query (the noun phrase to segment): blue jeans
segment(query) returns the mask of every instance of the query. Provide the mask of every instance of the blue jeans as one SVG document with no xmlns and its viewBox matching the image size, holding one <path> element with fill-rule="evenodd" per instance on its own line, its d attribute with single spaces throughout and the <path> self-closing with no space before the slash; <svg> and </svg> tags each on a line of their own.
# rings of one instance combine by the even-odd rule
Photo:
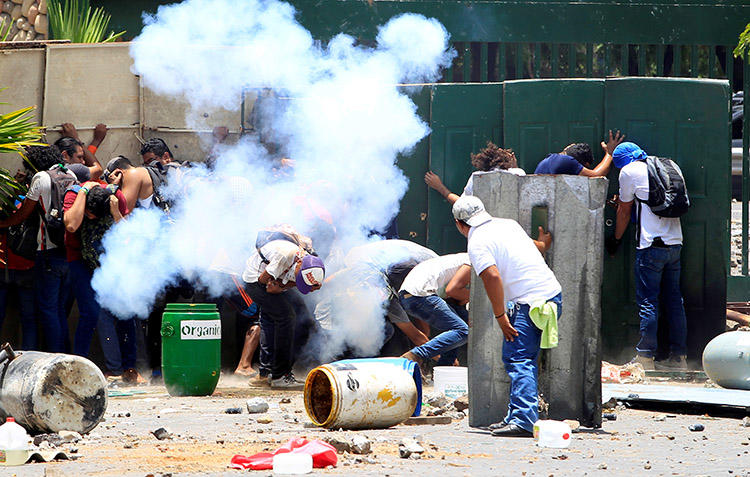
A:
<svg viewBox="0 0 750 477">
<path fill-rule="evenodd" d="M 33 270 L 16 270 L 10 269 L 4 270 L 0 269 L 0 328 L 1 330 L 6 311 L 8 290 L 11 289 L 16 292 L 20 310 L 20 316 L 22 331 L 22 340 L 20 349 L 25 350 L 33 350 L 37 349 L 37 326 L 35 313 L 34 286 L 34 274 Z"/>
<path fill-rule="evenodd" d="M 538 389 L 537 385 L 538 373 L 538 358 L 542 331 L 534 325 L 529 316 L 529 304 L 515 304 L 514 308 L 510 310 L 508 317 L 511 324 L 519 333 L 515 341 L 503 341 L 502 358 L 506 370 L 511 380 L 508 410 L 504 422 L 516 424 L 529 432 L 533 432 L 533 425 L 538 419 Z M 548 300 L 557 304 L 559 318 L 562 311 L 562 294 L 558 295 Z"/>
<path fill-rule="evenodd" d="M 636 250 L 635 266 L 636 296 L 639 309 L 640 329 L 641 338 L 636 347 L 637 354 L 648 357 L 654 357 L 657 349 L 657 329 L 660 291 L 663 297 L 669 325 L 670 354 L 676 356 L 686 354 L 686 340 L 687 330 L 686 319 L 680 287 L 680 274 L 681 266 L 680 261 L 681 245 L 672 245 L 664 247 L 652 247 Z"/>
<path fill-rule="evenodd" d="M 105 366 L 110 373 L 119 374 L 123 371 L 131 368 L 135 368 L 136 360 L 136 327 L 134 318 L 124 320 L 116 318 L 107 309 L 101 309 L 98 324 L 98 332 L 100 343 L 105 359 Z"/>
<path fill-rule="evenodd" d="M 91 285 L 91 280 L 94 272 L 81 260 L 77 260 L 68 263 L 71 283 L 71 288 L 78 305 L 79 315 L 79 319 L 75 334 L 73 351 L 76 355 L 87 357 L 89 353 L 91 342 L 99 319 L 100 311 L 100 307 L 96 299 L 95 293 Z"/>
<path fill-rule="evenodd" d="M 69 270 L 64 250 L 56 248 L 51 250 L 37 251 L 34 269 L 35 285 L 35 294 L 37 311 L 45 338 L 45 351 L 54 352 L 67 352 L 69 347 L 67 312 L 65 305 L 69 294 Z"/>
<path fill-rule="evenodd" d="M 443 332 L 422 345 L 412 349 L 411 352 L 423 359 L 428 359 L 440 354 L 440 358 L 437 363 L 440 366 L 449 366 L 453 364 L 458 352 L 458 348 L 468 341 L 468 326 L 461 317 L 461 307 L 452 307 L 437 295 L 423 296 L 414 296 L 402 291 L 399 296 L 402 305 L 408 314 L 423 320 L 433 327 Z M 467 310 L 463 308 L 463 314 Z"/>
</svg>

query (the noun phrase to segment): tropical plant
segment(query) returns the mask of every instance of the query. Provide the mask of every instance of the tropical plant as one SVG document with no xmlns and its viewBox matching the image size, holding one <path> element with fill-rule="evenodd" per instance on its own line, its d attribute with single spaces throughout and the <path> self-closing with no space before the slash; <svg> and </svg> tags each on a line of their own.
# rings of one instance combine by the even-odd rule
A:
<svg viewBox="0 0 750 477">
<path fill-rule="evenodd" d="M 74 43 L 89 43 L 112 42 L 123 35 L 125 31 L 117 33 L 110 31 L 109 35 L 104 37 L 112 16 L 105 11 L 103 7 L 93 8 L 89 4 L 89 0 L 48 0 L 48 14 L 50 23 L 51 35 L 52 39 L 67 39 Z"/>
<path fill-rule="evenodd" d="M 41 128 L 36 126 L 32 112 L 35 107 L 28 107 L 0 115 L 0 153 L 18 153 L 25 159 L 24 151 L 26 146 L 45 145 L 40 142 L 41 136 Z M 0 216 L 5 217 L 15 208 L 15 201 L 18 195 L 24 192 L 24 188 L 6 169 L 0 168 Z"/>
<path fill-rule="evenodd" d="M 750 23 L 748 23 L 744 31 L 740 34 L 739 41 L 737 46 L 733 52 L 735 57 L 743 56 L 750 46 Z"/>
</svg>

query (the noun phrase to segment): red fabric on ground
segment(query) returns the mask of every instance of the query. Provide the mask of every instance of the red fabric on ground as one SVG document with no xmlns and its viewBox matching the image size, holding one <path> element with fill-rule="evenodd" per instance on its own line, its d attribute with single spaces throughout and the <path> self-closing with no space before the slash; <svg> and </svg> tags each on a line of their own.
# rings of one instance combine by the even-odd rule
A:
<svg viewBox="0 0 750 477">
<path fill-rule="evenodd" d="M 231 460 L 230 467 L 237 469 L 264 470 L 269 470 L 273 468 L 273 457 L 278 454 L 290 452 L 295 453 L 308 454 L 312 456 L 313 462 L 313 468 L 324 468 L 330 466 L 336 466 L 337 462 L 337 456 L 335 448 L 329 444 L 319 440 L 309 441 L 303 438 L 294 438 L 272 453 L 259 453 L 251 456 L 235 455 Z"/>
</svg>

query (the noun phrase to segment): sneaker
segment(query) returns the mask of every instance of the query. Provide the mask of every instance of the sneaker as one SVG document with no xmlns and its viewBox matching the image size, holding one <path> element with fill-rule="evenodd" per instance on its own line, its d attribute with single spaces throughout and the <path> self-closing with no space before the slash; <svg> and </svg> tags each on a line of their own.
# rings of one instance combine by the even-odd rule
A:
<svg viewBox="0 0 750 477">
<path fill-rule="evenodd" d="M 642 365 L 645 371 L 651 371 L 655 370 L 654 357 L 648 357 L 641 355 L 637 355 L 627 364 L 633 364 L 637 363 Z"/>
<path fill-rule="evenodd" d="M 283 388 L 287 389 L 300 388 L 304 386 L 304 382 L 297 380 L 291 372 L 282 377 L 271 380 L 270 384 L 272 388 Z"/>
<path fill-rule="evenodd" d="M 685 355 L 679 355 L 677 356 L 671 356 L 665 360 L 659 361 L 655 363 L 656 369 L 662 370 L 673 371 L 687 371 L 688 369 Z"/>
</svg>

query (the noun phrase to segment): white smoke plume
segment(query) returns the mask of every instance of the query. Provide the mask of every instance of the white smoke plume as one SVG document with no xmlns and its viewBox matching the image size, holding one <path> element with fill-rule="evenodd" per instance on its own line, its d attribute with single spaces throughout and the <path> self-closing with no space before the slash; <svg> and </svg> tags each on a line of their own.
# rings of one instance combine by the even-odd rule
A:
<svg viewBox="0 0 750 477">
<path fill-rule="evenodd" d="M 397 85 L 435 81 L 456 53 L 448 47 L 448 33 L 438 21 L 409 13 L 394 18 L 379 29 L 375 47 L 359 46 L 351 36 L 340 34 L 322 46 L 296 21 L 293 6 L 276 0 L 188 0 L 178 4 L 159 7 L 156 15 L 144 17 L 145 28 L 130 46 L 136 72 L 153 92 L 189 102 L 188 124 L 199 128 L 204 109 L 238 110 L 245 91 L 271 88 L 280 100 L 264 102 L 260 112 L 264 141 L 279 145 L 281 154 L 294 160 L 293 172 L 283 175 L 273 168 L 275 158 L 254 134 L 245 135 L 237 144 L 219 149 L 213 171 L 200 165 L 169 176 L 166 193 L 175 201 L 168 221 L 156 209 L 138 209 L 105 236 L 101 265 L 91 282 L 102 305 L 121 317 L 146 317 L 159 293 L 180 276 L 218 296 L 231 290 L 231 281 L 215 269 L 240 272 L 254 247 L 257 231 L 275 223 L 289 223 L 315 239 L 320 216 L 332 220 L 336 235 L 336 253 L 325 262 L 329 276 L 340 266 L 334 258 L 367 241 L 370 230 L 382 230 L 396 214 L 408 183 L 395 164 L 398 153 L 407 152 L 430 131 L 416 113 L 416 106 Z M 373 349 L 372 341 L 382 340 L 383 311 L 376 306 L 360 306 L 370 299 L 351 305 L 351 324 L 337 348 Z M 206 11 L 226 13 L 206 15 Z"/>
</svg>

